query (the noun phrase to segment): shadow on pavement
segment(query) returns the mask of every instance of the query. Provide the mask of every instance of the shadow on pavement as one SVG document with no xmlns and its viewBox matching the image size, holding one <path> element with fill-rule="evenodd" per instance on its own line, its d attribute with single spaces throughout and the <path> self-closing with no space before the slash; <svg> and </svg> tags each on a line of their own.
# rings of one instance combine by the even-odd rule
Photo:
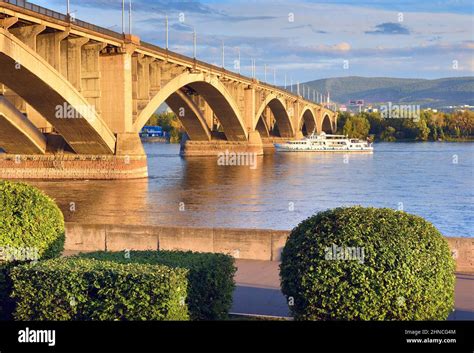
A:
<svg viewBox="0 0 474 353">
<path fill-rule="evenodd" d="M 286 299 L 280 291 L 279 289 L 267 288 L 261 288 L 237 285 L 234 294 L 234 300 L 231 312 L 236 313 L 245 313 L 261 315 L 282 316 L 289 317 L 289 312 Z"/>
</svg>

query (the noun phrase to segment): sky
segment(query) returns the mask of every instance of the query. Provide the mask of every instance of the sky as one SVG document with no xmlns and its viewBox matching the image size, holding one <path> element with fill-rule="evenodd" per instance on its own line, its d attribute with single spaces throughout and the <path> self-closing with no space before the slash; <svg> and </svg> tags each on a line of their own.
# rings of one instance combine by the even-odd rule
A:
<svg viewBox="0 0 474 353">
<path fill-rule="evenodd" d="M 132 33 L 138 35 L 142 40 L 165 47 L 165 16 L 169 17 L 169 49 L 193 57 L 193 28 L 196 32 L 197 59 L 222 66 L 222 42 L 224 46 L 224 61 L 226 69 L 238 71 L 238 55 L 240 51 L 240 72 L 251 77 L 253 58 L 256 64 L 256 76 L 264 81 L 266 68 L 268 82 L 284 86 L 285 76 L 287 84 L 325 78 L 351 76 L 416 78 L 430 79 L 460 76 L 474 76 L 474 0 L 419 1 L 413 0 L 384 1 L 378 0 L 288 1 L 276 0 L 132 0 Z M 122 0 L 71 0 L 71 10 L 77 18 L 122 33 Z M 66 13 L 66 0 L 32 0 L 37 4 L 61 12 Z M 127 12 L 125 32 L 129 33 Z M 129 0 L 125 0 L 127 9 Z"/>
</svg>

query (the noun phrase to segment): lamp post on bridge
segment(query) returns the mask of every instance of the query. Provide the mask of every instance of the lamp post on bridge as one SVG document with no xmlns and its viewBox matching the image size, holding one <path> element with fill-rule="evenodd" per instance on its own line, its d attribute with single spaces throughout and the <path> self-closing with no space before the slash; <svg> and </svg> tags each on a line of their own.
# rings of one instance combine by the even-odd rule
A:
<svg viewBox="0 0 474 353">
<path fill-rule="evenodd" d="M 225 50 L 224 41 L 222 41 L 222 68 L 225 69 Z"/>
<path fill-rule="evenodd" d="M 240 48 L 237 48 L 238 52 L 238 73 L 241 74 L 241 57 Z"/>
<path fill-rule="evenodd" d="M 169 46 L 169 28 L 168 15 L 165 15 L 165 28 L 166 44 L 166 50 L 168 50 Z"/>
<path fill-rule="evenodd" d="M 70 2 L 70 0 L 67 0 L 67 11 L 66 9 L 67 14 L 67 18 L 68 22 L 75 22 L 75 17 L 74 12 L 76 11 L 71 11 Z"/>
<path fill-rule="evenodd" d="M 125 0 L 122 0 L 122 34 L 126 33 L 125 32 L 125 17 L 124 19 L 125 13 Z"/>
<path fill-rule="evenodd" d="M 132 32 L 132 0 L 129 0 L 129 33 L 131 36 Z"/>
<path fill-rule="evenodd" d="M 195 28 L 193 26 L 193 57 L 196 61 L 197 53 L 197 37 Z"/>
</svg>

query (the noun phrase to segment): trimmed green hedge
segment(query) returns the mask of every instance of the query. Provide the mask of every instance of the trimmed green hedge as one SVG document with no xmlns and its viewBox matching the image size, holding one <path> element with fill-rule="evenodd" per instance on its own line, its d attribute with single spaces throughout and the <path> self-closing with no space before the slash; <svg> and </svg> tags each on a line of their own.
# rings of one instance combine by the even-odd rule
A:
<svg viewBox="0 0 474 353">
<path fill-rule="evenodd" d="M 63 215 L 54 201 L 38 189 L 27 184 L 0 180 L 0 319 L 10 319 L 13 305 L 9 296 L 11 289 L 11 282 L 8 274 L 10 269 L 17 264 L 34 260 L 54 258 L 60 255 L 64 249 L 65 233 Z"/>
<path fill-rule="evenodd" d="M 437 229 L 423 218 L 395 210 L 357 207 L 347 207 L 325 211 L 307 219 L 293 229 L 283 250 L 280 271 L 282 290 L 289 302 L 290 310 L 297 320 L 445 320 L 454 308 L 455 264 L 446 241 Z"/>
<path fill-rule="evenodd" d="M 60 256 L 63 250 L 65 237 L 64 219 L 62 214 L 55 202 L 40 190 L 27 184 L 7 181 L 0 181 L 0 247 L 21 250 L 18 255 L 30 253 L 34 253 L 33 249 L 37 250 L 38 259 L 47 259 Z"/>
<path fill-rule="evenodd" d="M 9 274 L 12 268 L 21 263 L 19 262 L 9 262 L 5 263 L 0 263 L 0 320 L 11 320 L 14 307 L 14 302 L 10 296 L 12 289 L 12 285 L 11 280 Z"/>
<path fill-rule="evenodd" d="M 120 264 L 112 262 L 77 258 L 63 258 L 16 266 L 10 273 L 13 284 L 13 298 L 16 303 L 14 318 L 18 320 L 187 320 L 189 316 L 185 299 L 187 295 L 187 270 L 170 268 L 165 266 L 138 264 Z"/>
<path fill-rule="evenodd" d="M 112 261 L 122 263 L 160 264 L 176 268 L 184 268 L 189 270 L 188 279 L 189 283 L 187 303 L 188 303 L 190 315 L 192 320 L 218 320 L 227 318 L 232 302 L 233 293 L 235 285 L 234 280 L 234 276 L 236 269 L 234 265 L 234 259 L 227 255 L 222 254 L 173 251 L 131 251 L 129 252 L 100 252 L 81 254 L 80 257 Z"/>
</svg>

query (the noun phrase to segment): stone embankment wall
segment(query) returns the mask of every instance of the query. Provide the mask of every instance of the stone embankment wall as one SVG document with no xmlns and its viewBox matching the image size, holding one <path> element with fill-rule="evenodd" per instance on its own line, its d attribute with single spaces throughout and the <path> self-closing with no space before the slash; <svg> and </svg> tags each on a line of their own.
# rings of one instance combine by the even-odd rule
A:
<svg viewBox="0 0 474 353">
<path fill-rule="evenodd" d="M 189 250 L 203 252 L 211 252 L 228 253 L 236 258 L 275 261 L 280 261 L 280 254 L 290 231 L 265 230 L 255 229 L 209 228 L 175 227 L 126 225 L 88 225 L 73 223 L 67 223 L 66 245 L 64 250 L 73 252 L 82 251 L 89 251 L 106 250 L 110 251 L 133 250 Z M 457 264 L 457 272 L 474 273 L 474 238 L 446 237 Z"/>
</svg>

